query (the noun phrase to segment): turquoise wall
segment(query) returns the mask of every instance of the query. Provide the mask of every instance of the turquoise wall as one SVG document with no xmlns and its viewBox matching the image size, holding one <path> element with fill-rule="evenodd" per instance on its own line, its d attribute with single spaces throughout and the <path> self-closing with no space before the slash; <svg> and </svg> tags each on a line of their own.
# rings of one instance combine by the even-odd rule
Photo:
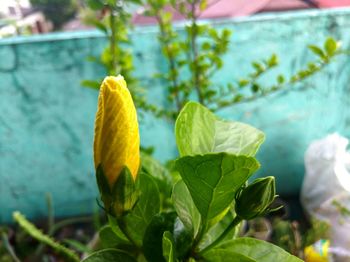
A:
<svg viewBox="0 0 350 262">
<path fill-rule="evenodd" d="M 105 44 L 105 39 L 97 32 L 91 31 L 5 39 L 0 42 L 0 222 L 10 221 L 12 211 L 19 210 L 31 218 L 43 217 L 46 213 L 45 195 L 50 192 L 54 201 L 55 212 L 57 216 L 84 214 L 92 211 L 97 197 L 92 160 L 93 125 L 96 106 L 97 92 L 80 86 L 81 79 L 92 79 L 103 76 L 103 69 L 85 60 L 88 55 L 98 54 Z M 253 124 L 265 132 L 268 137 L 258 156 L 262 164 L 261 175 L 276 175 L 279 194 L 298 194 L 304 172 L 303 159 L 304 152 L 310 142 L 336 130 L 344 135 L 349 135 L 350 114 L 348 110 L 350 81 L 350 57 L 341 57 L 325 70 L 301 86 L 249 103 L 238 105 L 219 112 L 220 116 Z M 274 52 L 280 56 L 282 63 L 277 73 L 291 74 L 314 58 L 306 48 L 307 44 L 321 44 L 328 35 L 342 40 L 343 48 L 350 48 L 350 10 L 333 10 L 263 15 L 243 19 L 215 22 L 217 28 L 229 27 L 234 31 L 229 53 L 225 57 L 225 68 L 214 78 L 219 82 L 228 82 L 250 72 L 250 60 L 266 58 Z M 156 72 L 166 70 L 166 65 L 160 54 L 160 49 L 156 40 L 156 29 L 152 27 L 135 28 L 131 36 L 135 58 L 136 76 L 140 79 L 142 86 L 147 87 L 149 100 L 166 106 L 163 84 L 152 76 Z M 176 156 L 172 124 L 146 115 L 141 122 L 141 138 L 144 146 L 155 146 L 155 156 L 163 162 Z M 266 82 L 273 81 L 274 75 L 265 77 Z"/>
</svg>

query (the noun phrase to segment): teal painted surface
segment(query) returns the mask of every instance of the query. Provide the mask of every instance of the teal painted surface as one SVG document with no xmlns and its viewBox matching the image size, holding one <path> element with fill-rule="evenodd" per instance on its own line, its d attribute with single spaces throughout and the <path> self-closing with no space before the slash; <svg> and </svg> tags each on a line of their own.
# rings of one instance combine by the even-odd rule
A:
<svg viewBox="0 0 350 262">
<path fill-rule="evenodd" d="M 97 91 L 80 87 L 80 80 L 103 77 L 103 69 L 85 60 L 88 55 L 98 54 L 105 44 L 105 40 L 98 32 L 77 32 L 79 33 L 59 34 L 0 40 L 0 47 L 0 208 L 0 223 L 11 220 L 11 212 L 18 209 L 31 218 L 46 216 L 46 205 L 45 194 L 52 193 L 56 216 L 63 216 L 90 213 L 93 209 L 97 195 L 92 160 L 93 121 L 96 107 Z M 224 117 L 250 123 L 264 131 L 268 137 L 257 157 L 262 163 L 261 175 L 273 175 L 277 177 L 279 194 L 296 194 L 300 187 L 304 171 L 303 154 L 309 143 L 331 132 L 337 131 L 344 135 L 349 135 L 349 109 L 350 62 L 349 57 L 342 57 L 324 71 L 313 78 L 296 91 L 283 92 L 249 103 L 222 110 L 219 114 Z M 279 72 L 289 75 L 314 58 L 306 49 L 307 44 L 322 43 L 328 35 L 341 39 L 345 48 L 350 48 L 350 10 L 334 10 L 333 11 L 288 13 L 276 15 L 266 15 L 232 21 L 220 21 L 215 24 L 218 28 L 228 27 L 234 30 L 230 51 L 226 56 L 224 70 L 214 77 L 219 82 L 229 82 L 250 72 L 250 60 L 264 58 L 275 52 L 280 56 L 282 63 Z M 156 29 L 152 27 L 136 28 L 132 36 L 136 70 L 135 74 L 141 81 L 142 86 L 147 87 L 149 100 L 166 106 L 163 84 L 151 76 L 156 72 L 166 70 L 166 64 L 160 55 L 160 49 L 156 41 Z M 144 146 L 155 146 L 155 156 L 162 161 L 176 157 L 176 151 L 172 124 L 146 115 L 141 122 L 141 139 Z M 267 83 L 275 78 L 271 75 L 264 78 Z"/>
</svg>

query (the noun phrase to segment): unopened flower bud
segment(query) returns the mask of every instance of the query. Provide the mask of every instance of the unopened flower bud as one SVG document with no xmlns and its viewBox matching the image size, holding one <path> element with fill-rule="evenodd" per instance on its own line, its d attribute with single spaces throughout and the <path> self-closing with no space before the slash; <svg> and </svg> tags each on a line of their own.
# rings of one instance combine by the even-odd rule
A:
<svg viewBox="0 0 350 262">
<path fill-rule="evenodd" d="M 137 175 L 140 163 L 140 155 L 139 151 L 140 143 L 139 133 L 136 110 L 130 93 L 123 77 L 119 75 L 116 77 L 110 76 L 105 78 L 101 85 L 95 122 L 94 151 L 94 156 L 95 168 L 101 165 L 105 175 L 111 187 L 117 179 L 120 173 L 125 166 L 129 169 L 132 176 L 135 180 Z"/>
<path fill-rule="evenodd" d="M 135 190 L 135 181 L 138 173 L 140 162 L 140 140 L 136 110 L 130 93 L 127 87 L 123 77 L 119 75 L 116 77 L 110 76 L 105 78 L 101 85 L 95 122 L 94 151 L 94 160 L 96 171 L 97 181 L 100 192 L 106 211 L 112 215 L 118 216 L 123 214 L 133 208 L 137 198 L 137 194 Z"/>
<path fill-rule="evenodd" d="M 243 219 L 249 220 L 259 216 L 262 216 L 271 211 L 270 206 L 276 197 L 275 192 L 276 194 L 275 183 L 275 178 L 271 176 L 257 179 L 252 183 L 246 187 L 240 190 L 236 195 L 236 206 L 235 208 L 237 215 Z"/>
</svg>

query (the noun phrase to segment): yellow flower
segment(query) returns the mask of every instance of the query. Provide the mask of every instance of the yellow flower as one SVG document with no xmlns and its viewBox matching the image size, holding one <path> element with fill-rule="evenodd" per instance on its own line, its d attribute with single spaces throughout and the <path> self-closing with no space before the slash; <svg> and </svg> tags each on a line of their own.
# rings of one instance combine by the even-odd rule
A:
<svg viewBox="0 0 350 262">
<path fill-rule="evenodd" d="M 111 188 L 114 185 L 122 169 L 126 166 L 130 171 L 135 181 L 138 172 L 140 161 L 140 152 L 139 154 L 140 140 L 136 110 L 130 93 L 122 76 L 118 75 L 117 77 L 111 76 L 106 77 L 102 83 L 100 90 L 98 101 L 98 107 L 95 122 L 94 149 L 94 157 L 95 169 L 101 164 L 104 174 Z"/>
<path fill-rule="evenodd" d="M 328 250 L 330 245 L 330 242 L 331 241 L 322 239 L 320 240 L 314 244 L 306 247 L 304 251 L 305 255 L 305 261 L 308 262 L 326 262 L 330 261 L 329 258 Z"/>
</svg>

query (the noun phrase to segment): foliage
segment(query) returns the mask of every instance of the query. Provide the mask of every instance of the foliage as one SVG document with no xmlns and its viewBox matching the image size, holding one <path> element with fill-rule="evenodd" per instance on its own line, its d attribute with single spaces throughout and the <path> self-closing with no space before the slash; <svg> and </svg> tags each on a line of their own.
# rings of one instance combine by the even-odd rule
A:
<svg viewBox="0 0 350 262">
<path fill-rule="evenodd" d="M 89 0 L 88 5 L 91 9 L 100 11 L 103 15 L 98 19 L 94 15 L 87 18 L 87 23 L 94 26 L 105 34 L 109 41 L 109 45 L 102 53 L 100 58 L 90 57 L 90 60 L 102 64 L 107 74 L 112 75 L 123 74 L 129 85 L 135 103 L 139 109 L 153 112 L 157 116 L 162 116 L 175 120 L 180 111 L 187 102 L 195 96 L 201 104 L 214 111 L 239 103 L 251 101 L 278 91 L 284 90 L 312 76 L 320 71 L 338 55 L 343 53 L 338 43 L 333 38 L 328 38 L 322 47 L 310 44 L 309 48 L 317 57 L 304 68 L 297 70 L 294 74 L 287 76 L 280 74 L 270 84 L 266 84 L 260 79 L 279 65 L 279 59 L 276 53 L 263 60 L 252 61 L 252 72 L 237 79 L 232 79 L 226 84 L 219 84 L 212 79 L 224 66 L 223 56 L 228 54 L 232 31 L 226 28 L 221 30 L 214 27 L 209 24 L 199 20 L 200 15 L 208 6 L 207 0 L 188 0 L 184 1 L 164 0 L 129 0 L 117 1 Z M 170 106 L 163 108 L 148 103 L 144 95 L 145 91 L 140 86 L 137 80 L 132 74 L 134 67 L 131 52 L 126 48 L 130 43 L 128 37 L 129 31 L 132 27 L 129 14 L 126 7 L 129 3 L 142 5 L 145 9 L 144 14 L 155 18 L 159 29 L 158 40 L 163 54 L 168 66 L 167 70 L 155 74 L 165 85 L 168 102 Z M 187 20 L 184 32 L 177 31 L 173 24 L 173 9 Z M 84 80 L 82 85 L 98 88 L 100 80 Z"/>
<path fill-rule="evenodd" d="M 307 230 L 303 229 L 297 221 L 292 221 L 292 222 L 280 219 L 281 218 L 275 218 L 272 222 L 272 234 L 271 241 L 275 244 L 294 255 L 301 257 L 303 253 L 305 248 L 313 244 L 322 239 L 330 239 L 330 224 L 324 221 L 313 218 L 310 220 L 311 224 Z"/>
<path fill-rule="evenodd" d="M 74 17 L 77 12 L 78 8 L 78 4 L 77 0 L 30 0 L 31 3 L 33 7 L 39 9 L 37 10 L 42 10 L 46 18 L 52 22 L 55 30 L 57 30 L 61 28 L 64 24 L 65 23 Z"/>
<path fill-rule="evenodd" d="M 260 82 L 260 78 L 278 66 L 279 60 L 277 55 L 273 54 L 266 60 L 252 62 L 252 72 L 248 75 L 237 80 L 230 80 L 228 85 L 220 85 L 212 80 L 214 75 L 224 67 L 222 56 L 228 53 L 232 31 L 228 29 L 219 30 L 206 23 L 198 21 L 201 14 L 208 6 L 207 0 L 170 1 L 162 0 L 147 0 L 148 8 L 145 14 L 156 18 L 159 29 L 159 42 L 168 65 L 168 71 L 156 74 L 167 83 L 168 101 L 174 105 L 175 110 L 165 110 L 165 114 L 175 118 L 179 112 L 189 99 L 195 93 L 199 102 L 214 111 L 243 102 L 251 101 L 281 90 L 302 81 L 318 72 L 331 62 L 334 57 L 342 53 L 337 42 L 331 38 L 326 39 L 323 47 L 312 45 L 308 48 L 318 57 L 315 61 L 309 63 L 306 68 L 300 69 L 294 74 L 288 77 L 281 75 L 276 76 L 275 84 L 265 86 Z M 166 7 L 170 5 L 187 20 L 184 35 L 176 31 L 172 23 L 172 12 Z"/>
<path fill-rule="evenodd" d="M 175 132 L 181 155 L 175 162 L 175 167 L 181 178 L 174 186 L 171 195 L 171 204 L 166 211 L 161 210 L 160 191 L 167 192 L 169 177 L 153 173 L 160 169 L 141 168 L 134 184 L 124 183 L 123 175 L 131 173 L 122 171 L 115 182 L 109 185 L 104 177 L 104 166 L 97 164 L 97 180 L 102 198 L 108 193 L 110 200 L 102 199 L 105 205 L 123 206 L 129 201 L 127 196 L 132 196 L 130 190 L 137 192 L 137 200 L 135 205 L 116 212 L 109 208 L 105 209 L 109 217 L 109 226 L 103 228 L 100 233 L 100 238 L 107 248 L 94 252 L 83 261 L 113 261 L 125 256 L 126 261 L 224 261 L 229 257 L 233 261 L 270 261 L 272 257 L 277 257 L 282 261 L 301 261 L 278 247 L 266 242 L 247 238 L 237 238 L 235 231 L 244 218 L 250 219 L 268 213 L 275 196 L 275 182 L 273 177 L 258 179 L 249 185 L 248 180 L 260 166 L 254 157 L 260 145 L 264 139 L 264 135 L 258 130 L 245 124 L 220 120 L 206 108 L 196 102 L 189 102 L 182 110 L 176 122 Z M 209 124 L 202 124 L 207 121 L 219 126 L 225 124 L 235 127 L 223 132 L 213 132 Z M 104 108 L 114 110 L 108 103 L 111 99 L 106 97 Z M 222 142 L 229 136 L 234 136 L 231 142 Z M 195 141 L 187 148 L 188 141 Z M 271 253 L 266 257 L 267 249 Z M 112 191 L 117 187 L 119 191 Z M 235 203 L 249 203 L 238 205 Z"/>
<path fill-rule="evenodd" d="M 93 12 L 85 15 L 84 22 L 95 27 L 104 34 L 108 41 L 108 45 L 104 49 L 99 57 L 89 56 L 88 60 L 96 63 L 102 66 L 105 70 L 105 74 L 108 75 L 115 76 L 121 74 L 125 79 L 131 92 L 134 101 L 137 107 L 141 108 L 147 111 L 151 111 L 158 115 L 157 108 L 153 105 L 147 103 L 144 94 L 144 89 L 140 88 L 138 80 L 133 75 L 134 67 L 132 53 L 129 47 L 130 43 L 129 34 L 129 30 L 133 27 L 130 20 L 131 16 L 127 9 L 129 4 L 134 4 L 139 3 L 139 0 L 89 0 L 85 2 Z M 92 88 L 98 89 L 103 79 L 98 79 L 96 80 L 83 80 L 81 85 Z"/>
</svg>

